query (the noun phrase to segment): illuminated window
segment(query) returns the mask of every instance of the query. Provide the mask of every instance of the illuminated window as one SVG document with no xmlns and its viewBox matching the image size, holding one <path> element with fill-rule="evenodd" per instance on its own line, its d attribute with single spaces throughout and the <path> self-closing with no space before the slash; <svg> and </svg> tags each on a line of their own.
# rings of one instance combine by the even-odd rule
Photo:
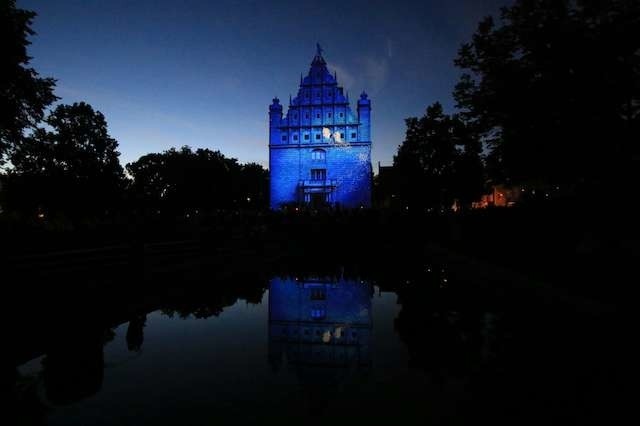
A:
<svg viewBox="0 0 640 426">
<path fill-rule="evenodd" d="M 316 140 L 320 140 L 321 136 L 320 134 L 316 134 L 315 138 Z"/>
<path fill-rule="evenodd" d="M 311 180 L 326 180 L 326 169 L 311 169 Z"/>
<path fill-rule="evenodd" d="M 316 149 L 312 151 L 311 156 L 312 160 L 324 161 L 326 157 L 326 153 L 324 150 L 320 149 Z"/>
</svg>

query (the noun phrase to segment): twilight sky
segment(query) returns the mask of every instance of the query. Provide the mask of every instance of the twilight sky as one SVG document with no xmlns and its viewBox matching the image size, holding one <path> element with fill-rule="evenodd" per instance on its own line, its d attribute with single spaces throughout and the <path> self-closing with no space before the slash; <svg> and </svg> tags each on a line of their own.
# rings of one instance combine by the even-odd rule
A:
<svg viewBox="0 0 640 426">
<path fill-rule="evenodd" d="M 33 65 L 42 76 L 51 76 L 58 80 L 56 93 L 65 104 L 84 100 L 105 114 L 111 135 L 119 141 L 122 164 L 133 161 L 142 155 L 184 145 L 216 149 L 243 162 L 253 161 L 268 167 L 268 106 L 275 95 L 287 106 L 289 94 L 296 95 L 301 73 L 307 74 L 318 41 L 321 45 L 331 72 L 337 71 L 339 83 L 350 93 L 353 107 L 358 94 L 364 89 L 372 100 L 372 160 L 376 173 L 378 160 L 387 166 L 404 136 L 404 118 L 422 114 L 428 104 L 440 100 L 450 112 L 454 106 L 451 93 L 460 73 L 452 64 L 459 45 L 469 39 L 480 19 L 488 14 L 497 15 L 499 8 L 512 0 L 332 1 L 309 1 L 135 0 L 17 0 L 18 7 L 38 12 L 33 26 L 37 33 L 29 50 Z"/>
</svg>

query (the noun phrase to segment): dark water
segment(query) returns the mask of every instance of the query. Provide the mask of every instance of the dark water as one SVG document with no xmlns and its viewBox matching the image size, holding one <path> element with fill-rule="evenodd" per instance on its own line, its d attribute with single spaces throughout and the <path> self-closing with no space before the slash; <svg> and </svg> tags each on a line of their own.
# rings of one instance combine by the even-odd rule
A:
<svg viewBox="0 0 640 426">
<path fill-rule="evenodd" d="M 484 421 L 514 424 L 600 424 L 613 418 L 618 410 L 617 390 L 621 375 L 617 359 L 616 315 L 575 311 L 571 306 L 523 294 L 490 293 L 468 284 L 454 282 L 443 274 L 432 275 L 426 274 L 416 281 L 399 279 L 391 285 L 356 278 L 307 276 L 270 279 L 265 285 L 256 284 L 251 297 L 234 294 L 233 285 L 159 309 L 130 311 L 125 318 L 114 318 L 110 327 L 87 326 L 80 317 L 66 325 L 45 347 L 40 356 L 19 366 L 14 391 L 19 424 L 77 425 L 168 425 L 335 423 L 466 424 Z"/>
</svg>

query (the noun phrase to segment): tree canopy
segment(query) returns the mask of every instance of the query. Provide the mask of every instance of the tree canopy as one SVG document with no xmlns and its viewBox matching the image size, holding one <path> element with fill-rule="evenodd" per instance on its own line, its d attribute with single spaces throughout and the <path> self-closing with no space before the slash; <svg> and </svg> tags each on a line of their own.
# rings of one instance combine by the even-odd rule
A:
<svg viewBox="0 0 640 426">
<path fill-rule="evenodd" d="M 427 108 L 425 115 L 420 118 L 414 117 L 406 119 L 407 130 L 404 142 L 399 146 L 397 154 L 394 158 L 394 177 L 399 195 L 405 205 L 421 208 L 438 209 L 449 209 L 456 199 L 461 205 L 468 205 L 482 193 L 484 179 L 480 143 L 470 127 L 463 122 L 459 116 L 445 114 L 440 103 L 435 103 Z"/>
<path fill-rule="evenodd" d="M 35 129 L 44 116 L 46 108 L 58 99 L 53 92 L 55 81 L 50 78 L 41 78 L 35 70 L 29 67 L 30 58 L 27 53 L 27 48 L 30 43 L 28 37 L 35 34 L 31 27 L 35 12 L 16 8 L 15 0 L 2 0 L 0 4 L 0 39 L 2 43 L 0 66 L 0 166 L 4 162 L 7 152 L 22 139 L 25 130 Z"/>
<path fill-rule="evenodd" d="M 198 149 L 194 151 L 187 145 L 179 149 L 172 148 L 162 153 L 153 153 L 145 155 L 126 166 L 128 172 L 132 177 L 131 193 L 139 206 L 156 209 L 161 207 L 173 210 L 247 207 L 254 206 L 264 207 L 267 201 L 268 185 L 268 173 L 262 166 L 252 163 L 242 165 L 234 158 L 228 158 L 218 151 L 206 149 Z"/>
<path fill-rule="evenodd" d="M 481 22 L 471 41 L 462 46 L 455 63 L 466 71 L 455 90 L 455 97 L 465 117 L 480 131 L 490 150 L 488 161 L 493 177 L 505 181 L 536 181 L 550 183 L 602 182 L 631 167 L 630 159 L 638 159 L 638 123 L 640 115 L 640 3 L 634 0 L 518 0 L 513 6 L 503 9 L 499 22 L 489 16 Z"/>
<path fill-rule="evenodd" d="M 77 214 L 84 213 L 96 213 L 112 207 L 119 198 L 124 186 L 124 172 L 118 160 L 117 141 L 109 135 L 106 121 L 102 113 L 93 110 L 91 106 L 85 103 L 75 103 L 71 105 L 60 105 L 44 120 L 50 129 L 39 128 L 16 145 L 10 157 L 13 168 L 10 172 L 10 184 L 11 200 L 22 207 L 31 208 L 37 207 Z"/>
</svg>

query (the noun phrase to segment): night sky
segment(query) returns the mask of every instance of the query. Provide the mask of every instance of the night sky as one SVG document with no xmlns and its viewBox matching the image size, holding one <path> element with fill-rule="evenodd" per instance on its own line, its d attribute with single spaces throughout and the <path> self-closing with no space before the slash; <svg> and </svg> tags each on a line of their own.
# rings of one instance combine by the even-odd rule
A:
<svg viewBox="0 0 640 426">
<path fill-rule="evenodd" d="M 453 107 L 452 90 L 461 72 L 452 65 L 459 45 L 468 40 L 483 16 L 494 15 L 511 0 L 373 1 L 295 1 L 55 0 L 18 0 L 18 7 L 37 11 L 34 28 L 37 33 L 29 52 L 34 58 L 32 64 L 42 76 L 51 76 L 58 80 L 56 93 L 65 104 L 84 100 L 105 114 L 112 136 L 119 140 L 122 164 L 133 161 L 141 155 L 183 145 L 216 149 L 243 162 L 253 161 L 268 166 L 268 106 L 275 95 L 287 106 L 289 94 L 296 95 L 301 72 L 306 75 L 319 41 L 331 72 L 337 70 L 339 83 L 349 91 L 353 107 L 358 94 L 364 89 L 372 100 L 373 163 L 389 164 L 404 135 L 404 118 L 421 115 L 428 104 L 440 100 L 449 112 Z"/>
</svg>

